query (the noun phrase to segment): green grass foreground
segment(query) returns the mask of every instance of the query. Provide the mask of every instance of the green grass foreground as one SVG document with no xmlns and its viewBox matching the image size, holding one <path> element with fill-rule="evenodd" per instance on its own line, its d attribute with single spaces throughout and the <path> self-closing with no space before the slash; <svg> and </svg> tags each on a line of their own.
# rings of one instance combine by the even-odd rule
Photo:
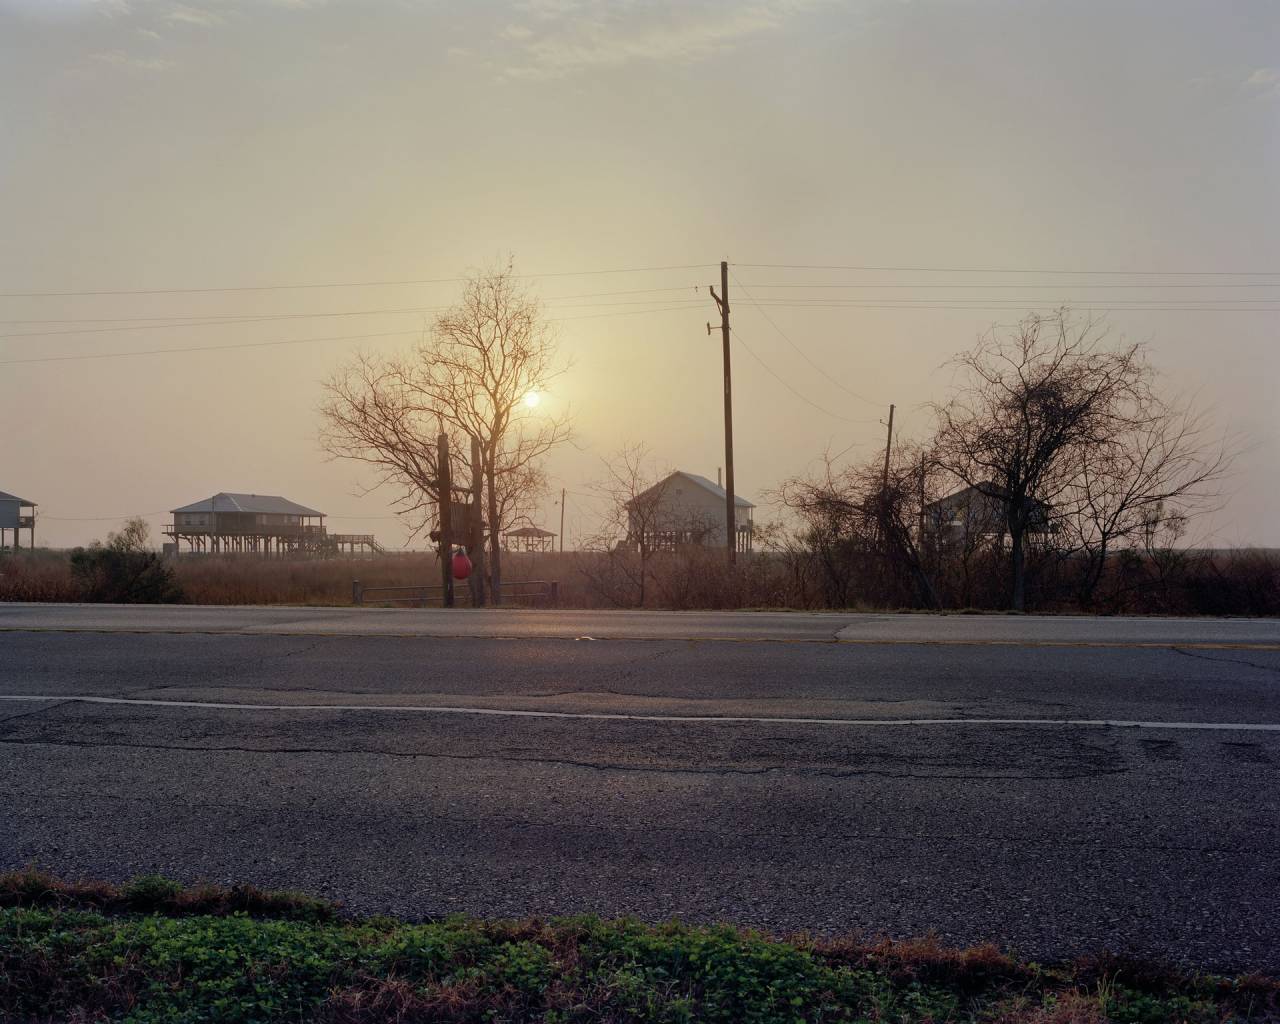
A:
<svg viewBox="0 0 1280 1024">
<path fill-rule="evenodd" d="M 309 897 L 244 888 L 185 888 L 161 878 L 143 878 L 123 887 L 58 881 L 33 871 L 0 876 L 0 1020 L 7 1022 L 382 1022 L 786 1022 L 884 1021 L 1067 1024 L 1280 1021 L 1280 987 L 1273 978 L 1194 976 L 1107 957 L 1054 967 L 1016 961 L 990 946 L 955 951 L 930 940 L 903 943 L 771 938 L 727 927 L 659 926 L 582 917 L 551 921 L 495 922 L 458 918 L 415 924 L 384 918 L 347 920 L 331 905 Z"/>
</svg>

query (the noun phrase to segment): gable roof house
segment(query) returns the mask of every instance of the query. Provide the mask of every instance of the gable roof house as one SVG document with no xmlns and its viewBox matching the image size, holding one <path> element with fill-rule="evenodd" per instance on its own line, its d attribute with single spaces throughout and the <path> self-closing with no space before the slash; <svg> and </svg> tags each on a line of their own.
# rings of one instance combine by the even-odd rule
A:
<svg viewBox="0 0 1280 1024">
<path fill-rule="evenodd" d="M 687 544 L 724 547 L 726 539 L 726 490 L 702 475 L 676 470 L 627 502 L 628 518 L 628 544 L 637 545 L 643 540 L 653 549 L 670 549 Z M 741 552 L 752 551 L 754 503 L 735 494 L 736 549 Z"/>
<path fill-rule="evenodd" d="M 922 524 L 925 531 L 943 540 L 970 540 L 989 539 L 1001 544 L 1007 532 L 1005 500 L 1003 489 L 991 481 L 982 481 L 975 485 L 966 486 L 955 492 L 925 506 Z M 1056 532 L 1057 524 L 1053 523 L 1051 506 L 1037 499 L 1028 499 L 1030 509 L 1028 534 L 1046 534 Z"/>
<path fill-rule="evenodd" d="M 20 549 L 20 531 L 27 528 L 30 532 L 30 547 L 34 548 L 34 531 L 36 503 L 0 490 L 0 550 L 10 542 L 15 551 Z"/>
<path fill-rule="evenodd" d="M 173 538 L 177 551 L 185 540 L 191 552 L 277 554 L 317 551 L 327 546 L 323 513 L 280 496 L 221 492 L 210 497 L 173 510 L 173 522 L 163 532 Z"/>
</svg>

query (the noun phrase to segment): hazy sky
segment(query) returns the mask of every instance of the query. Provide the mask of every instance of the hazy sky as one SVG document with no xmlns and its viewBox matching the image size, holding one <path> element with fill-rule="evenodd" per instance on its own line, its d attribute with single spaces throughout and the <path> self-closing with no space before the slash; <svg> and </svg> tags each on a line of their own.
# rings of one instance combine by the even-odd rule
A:
<svg viewBox="0 0 1280 1024">
<path fill-rule="evenodd" d="M 0 488 L 39 501 L 43 543 L 84 543 L 137 512 L 162 525 L 167 510 L 221 490 L 280 493 L 339 517 L 333 526 L 403 542 L 385 496 L 358 497 L 361 469 L 324 460 L 316 442 L 319 382 L 360 346 L 384 353 L 409 345 L 430 312 L 457 296 L 457 283 L 36 297 L 11 293 L 209 289 L 452 278 L 513 252 L 546 300 L 573 366 L 549 401 L 573 409 L 579 443 L 550 460 L 553 485 L 569 488 L 569 541 L 594 526 L 587 484 L 622 441 L 646 441 L 660 463 L 714 476 L 723 459 L 719 340 L 705 335 L 717 260 L 734 262 L 734 313 L 742 347 L 735 352 L 737 489 L 753 499 L 828 449 L 865 457 L 880 444 L 890 401 L 907 433 L 928 427 L 922 404 L 946 391 L 944 361 L 991 323 L 1066 302 L 1108 312 L 1114 334 L 1148 342 L 1170 390 L 1196 393 L 1221 425 L 1254 441 L 1209 532 L 1218 543 L 1280 543 L 1280 4 L 1273 0 L 1042 2 L 1015 0 L 672 2 L 348 0 L 0 0 L 0 293 Z M 320 314 L 207 326 L 171 326 L 174 319 Z M 217 346 L 226 350 L 72 360 L 58 357 Z M 887 271 L 775 269 L 751 264 L 907 268 Z M 1267 272 L 1248 276 L 1187 276 L 1172 271 Z"/>
</svg>

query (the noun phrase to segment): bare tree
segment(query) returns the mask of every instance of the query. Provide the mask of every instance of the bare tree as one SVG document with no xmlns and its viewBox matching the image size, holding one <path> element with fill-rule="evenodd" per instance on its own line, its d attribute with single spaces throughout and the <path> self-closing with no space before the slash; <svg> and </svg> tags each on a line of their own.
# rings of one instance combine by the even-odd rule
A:
<svg viewBox="0 0 1280 1024">
<path fill-rule="evenodd" d="M 601 552 L 605 557 L 598 570 L 585 570 L 594 587 L 615 604 L 633 603 L 637 607 L 644 607 L 648 594 L 652 559 L 658 546 L 657 538 L 663 523 L 666 473 L 659 472 L 654 465 L 648 449 L 642 442 L 624 446 L 604 461 L 605 476 L 589 486 L 604 499 L 606 507 L 600 532 L 586 545 Z"/>
<path fill-rule="evenodd" d="M 838 471 L 827 456 L 818 475 L 785 481 L 776 493 L 779 502 L 801 520 L 801 540 L 820 563 L 828 606 L 841 607 L 851 604 L 853 584 L 861 584 L 864 594 L 868 583 L 878 578 L 880 600 L 905 600 L 926 608 L 938 606 L 937 592 L 925 565 L 921 547 L 926 535 L 921 527 L 923 503 L 931 498 L 932 462 L 922 451 L 906 446 L 894 447 L 887 472 L 879 457 Z"/>
<path fill-rule="evenodd" d="M 1031 315 L 1009 330 L 994 329 L 955 361 L 962 379 L 949 401 L 933 406 L 938 423 L 933 449 L 940 466 L 999 505 L 1010 542 L 1010 605 L 1017 611 L 1025 608 L 1027 543 L 1030 532 L 1049 528 L 1087 460 L 1133 428 L 1135 413 L 1149 402 L 1151 375 L 1140 346 L 1132 344 L 1110 349 L 1104 346 L 1105 333 L 1094 320 L 1076 321 L 1065 310 L 1051 316 Z"/>
<path fill-rule="evenodd" d="M 511 264 L 474 276 L 466 283 L 460 302 L 438 318 L 411 356 L 380 360 L 364 356 L 338 373 L 327 385 L 322 442 L 331 455 L 360 460 L 376 468 L 381 482 L 399 485 L 403 510 L 420 513 L 443 497 L 435 493 L 434 436 L 442 428 L 451 434 L 453 452 L 466 459 L 471 436 L 479 440 L 486 495 L 490 582 L 495 604 L 501 602 L 501 538 L 504 528 L 525 511 L 541 478 L 537 465 L 548 452 L 571 436 L 567 418 L 538 411 L 530 401 L 564 370 L 556 360 L 556 338 L 538 300 L 520 285 Z"/>
<path fill-rule="evenodd" d="M 361 354 L 324 384 L 327 396 L 322 405 L 321 445 L 331 457 L 357 460 L 372 468 L 376 478 L 369 491 L 388 484 L 399 490 L 395 501 L 410 524 L 410 537 L 417 536 L 433 522 L 440 497 L 438 491 L 437 440 L 441 419 L 406 378 L 398 362 Z M 451 439 L 450 454 L 461 454 L 461 433 Z M 453 466 L 455 479 L 462 466 Z"/>
<path fill-rule="evenodd" d="M 1205 417 L 1184 404 L 1170 404 L 1151 393 L 1130 412 L 1127 430 L 1103 442 L 1080 461 L 1080 472 L 1067 491 L 1071 514 L 1063 517 L 1064 527 L 1083 563 L 1079 579 L 1079 595 L 1082 606 L 1091 607 L 1111 554 L 1129 546 L 1145 551 L 1148 561 L 1165 579 L 1167 566 L 1177 560 L 1171 546 L 1183 536 L 1191 519 L 1215 507 L 1220 495 L 1219 486 L 1234 462 L 1228 439 L 1211 436 Z"/>
</svg>

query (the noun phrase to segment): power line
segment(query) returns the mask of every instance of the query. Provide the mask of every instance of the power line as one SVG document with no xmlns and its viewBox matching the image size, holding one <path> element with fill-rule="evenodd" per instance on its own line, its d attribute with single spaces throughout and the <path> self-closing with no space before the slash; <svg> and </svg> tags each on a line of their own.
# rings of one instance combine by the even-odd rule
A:
<svg viewBox="0 0 1280 1024">
<path fill-rule="evenodd" d="M 0 360 L 0 365 L 120 358 L 124 357 L 271 347 L 337 341 L 346 341 L 405 336 L 408 332 L 395 331 L 371 334 L 335 336 L 260 342 L 238 343 L 220 345 L 165 349 L 138 350 L 108 353 L 85 353 L 69 355 L 32 357 L 16 359 Z"/>
<path fill-rule="evenodd" d="M 1010 268 L 892 266 L 737 263 L 737 267 L 759 269 L 818 270 L 835 270 L 869 272 L 970 273 L 1055 274 L 1077 276 L 1250 276 L 1280 277 L 1280 271 L 1270 270 L 1152 270 Z"/>
<path fill-rule="evenodd" d="M 686 311 L 699 307 L 703 304 L 695 301 L 678 306 L 671 306 L 654 309 L 630 310 L 606 313 L 589 314 L 555 318 L 548 318 L 548 322 L 563 322 L 576 320 L 615 316 L 625 316 L 638 314 L 659 313 L 678 311 Z"/>
<path fill-rule="evenodd" d="M 171 510 L 157 510 L 159 511 L 127 513 L 115 515 L 66 517 L 40 513 L 37 518 L 42 521 L 75 522 L 95 522 L 125 520 L 133 518 L 144 518 L 158 516 L 166 516 L 171 514 Z M 326 513 L 324 517 L 328 519 L 357 520 L 389 520 L 400 519 L 399 515 L 334 515 Z"/>
<path fill-rule="evenodd" d="M 1012 311 L 1033 312 L 1036 306 L 1065 306 L 1083 311 L 1104 312 L 1224 312 L 1269 313 L 1280 312 L 1280 306 L 1237 306 L 1231 307 L 1196 305 L 1153 305 L 1143 306 L 1121 305 L 1111 302 L 1087 303 L 1063 303 L 1059 299 L 1048 302 L 1038 303 L 1030 301 L 1017 304 L 976 304 L 962 305 L 919 302 L 910 304 L 902 303 L 854 303 L 822 302 L 806 303 L 764 302 L 771 307 L 805 309 L 947 310 L 972 311 Z"/>
<path fill-rule="evenodd" d="M 79 522 L 92 522 L 126 520 L 133 518 L 143 518 L 171 514 L 166 510 L 149 512 L 132 513 L 109 516 L 72 517 L 58 516 L 42 513 L 37 516 L 38 521 Z"/>
<path fill-rule="evenodd" d="M 1246 307 L 1280 302 L 1280 295 L 1255 298 L 1242 298 L 1211 296 L 1132 298 L 1121 296 L 1076 295 L 1060 293 L 1052 296 L 1011 296 L 981 295 L 964 296 L 922 295 L 918 296 L 902 295 L 867 296 L 848 297 L 842 296 L 768 296 L 757 301 L 762 305 L 803 306 L 807 305 L 830 306 L 855 305 L 871 303 L 999 303 L 1004 304 L 1055 303 L 1068 305 L 1087 302 L 1122 305 L 1153 306 L 1177 308 L 1210 304 Z"/>
<path fill-rule="evenodd" d="M 0 293 L 0 298 L 86 297 L 173 294 L 191 294 L 325 289 L 338 288 L 410 286 L 469 282 L 473 277 L 448 277 L 444 278 L 263 285 L 143 289 L 108 289 L 73 291 L 33 291 Z M 605 269 L 580 271 L 567 271 L 511 275 L 516 279 L 525 280 L 542 278 L 599 276 L 604 275 L 705 269 L 710 264 L 693 264 Z"/>
<path fill-rule="evenodd" d="M 1052 288 L 1062 286 L 1053 282 L 1043 283 L 986 283 L 976 282 L 954 283 L 949 282 L 941 283 L 918 282 L 914 283 L 880 282 L 830 283 L 813 284 L 784 283 L 776 284 L 753 283 L 752 287 L 760 289 L 797 289 L 810 290 L 833 289 L 1006 289 Z M 1259 288 L 1272 289 L 1280 288 L 1280 284 L 1257 282 L 1201 282 L 1147 283 L 1089 283 L 1084 286 L 1094 289 L 1237 289 Z"/>
<path fill-rule="evenodd" d="M 173 314 L 168 316 L 100 317 L 60 319 L 0 319 L 0 324 L 13 325 L 99 324 L 114 323 L 189 321 L 215 321 L 263 316 L 298 317 L 348 315 L 344 311 L 329 313 L 280 313 L 276 314 L 244 313 Z M 560 300 L 684 291 L 698 292 L 698 285 L 686 285 L 657 288 L 585 293 L 545 297 L 540 301 L 555 302 Z M 436 311 L 451 308 L 447 306 L 407 307 L 403 309 L 370 310 L 366 312 Z M 651 300 L 656 302 L 674 300 Z"/>
<path fill-rule="evenodd" d="M 741 337 L 738 329 L 734 328 L 731 333 L 744 350 L 768 373 L 794 395 L 802 401 L 819 411 L 832 418 L 854 424 L 868 424 L 879 420 L 859 419 L 849 418 L 833 412 L 815 402 L 800 392 L 778 374 L 759 356 L 749 347 Z"/>
<path fill-rule="evenodd" d="M 127 323 L 104 327 L 73 328 L 62 330 L 14 332 L 0 334 L 0 339 L 52 337 L 57 336 L 200 327 L 228 326 L 295 319 L 417 314 L 447 311 L 449 306 L 413 307 L 307 313 L 269 314 L 236 318 L 153 318 L 165 322 Z M 622 306 L 659 305 L 665 303 L 682 302 L 689 306 L 698 305 L 698 299 L 680 300 L 668 298 L 617 302 L 575 303 L 558 307 L 565 309 L 589 309 Z"/>
<path fill-rule="evenodd" d="M 1083 276 L 1247 277 L 1280 277 L 1280 270 L 1143 270 L 994 267 L 960 267 L 739 263 L 739 267 L 752 269 L 827 270 L 866 272 L 920 273 L 1033 274 Z M 145 289 L 108 289 L 45 291 L 17 291 L 0 293 L 0 298 L 92 297 L 111 296 L 279 291 L 369 287 L 389 287 L 465 283 L 473 278 L 455 276 L 429 279 L 399 279 L 263 285 L 181 287 Z M 707 269 L 715 264 L 682 264 L 520 274 L 513 277 L 523 280 L 543 278 L 578 277 Z"/>
<path fill-rule="evenodd" d="M 337 341 L 348 341 L 396 337 L 412 337 L 414 332 L 402 330 L 365 334 L 224 344 L 103 353 L 82 353 L 54 356 L 27 357 L 15 359 L 0 360 L 0 365 L 121 358 L 126 357 L 273 347 Z M 605 317 L 683 311 L 687 311 L 692 307 L 685 305 L 655 309 L 630 310 L 555 318 L 548 318 L 548 322 L 560 322 Z"/>
<path fill-rule="evenodd" d="M 748 300 L 781 337 L 812 367 L 842 391 L 859 400 L 875 405 L 879 403 L 848 388 L 834 378 L 830 376 L 827 370 L 820 366 L 786 334 L 751 295 L 742 284 L 735 274 L 733 279 Z"/>
</svg>

